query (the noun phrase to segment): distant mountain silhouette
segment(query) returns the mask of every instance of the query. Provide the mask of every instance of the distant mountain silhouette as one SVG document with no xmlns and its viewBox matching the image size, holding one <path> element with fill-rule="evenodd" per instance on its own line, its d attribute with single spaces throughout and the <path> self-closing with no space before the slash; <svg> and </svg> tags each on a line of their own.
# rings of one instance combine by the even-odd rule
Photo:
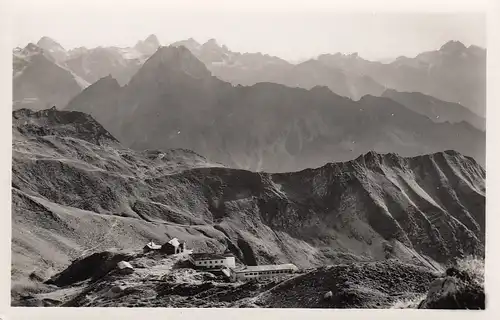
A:
<svg viewBox="0 0 500 320">
<path fill-rule="evenodd" d="M 269 83 L 259 83 L 249 87 L 231 85 L 212 76 L 203 63 L 196 58 L 187 48 L 170 46 L 160 48 L 141 68 L 126 86 L 119 88 L 109 80 L 90 86 L 68 104 L 67 109 L 88 112 L 123 143 L 135 149 L 150 149 L 187 148 L 218 162 L 240 168 L 281 172 L 320 166 L 327 162 L 351 160 L 369 151 L 398 153 L 403 156 L 412 156 L 452 149 L 473 157 L 484 165 L 485 133 L 464 122 L 456 123 L 438 123 L 392 100 L 368 95 L 356 101 L 339 96 L 325 87 L 316 86 L 308 90 Z M 111 86 L 112 90 L 99 89 L 100 86 Z"/>
<path fill-rule="evenodd" d="M 190 39 L 173 43 L 174 47 L 183 46 L 187 48 L 206 65 L 213 75 L 223 80 L 234 84 L 251 85 L 261 82 L 269 82 L 281 84 L 288 86 L 309 89 L 315 86 L 327 86 L 334 92 L 340 95 L 357 99 L 366 94 L 380 95 L 386 88 L 367 76 L 360 76 L 346 72 L 337 68 L 330 67 L 316 60 L 309 60 L 295 65 L 277 57 L 259 53 L 244 53 L 232 52 L 225 46 L 220 46 L 214 38 L 201 45 L 190 37 Z"/>
<path fill-rule="evenodd" d="M 443 101 L 433 97 L 417 92 L 399 92 L 388 88 L 382 95 L 395 101 L 416 112 L 426 116 L 435 122 L 439 123 L 443 122 L 458 123 L 465 121 L 478 129 L 484 131 L 486 130 L 486 119 L 479 116 L 460 104 Z"/>
<path fill-rule="evenodd" d="M 63 65 L 57 62 L 56 57 L 60 51 L 53 50 L 51 53 L 34 44 L 30 43 L 24 49 L 18 48 L 13 51 L 13 109 L 28 108 L 35 110 L 48 108 L 54 105 L 60 108 L 64 107 L 70 100 L 89 84 Z M 47 46 L 49 42 L 48 38 L 41 38 L 46 40 L 41 43 Z"/>
<path fill-rule="evenodd" d="M 486 111 L 486 50 L 482 48 L 472 45 L 468 47 L 457 41 L 449 41 L 438 50 L 421 53 L 413 58 L 401 57 L 392 62 L 387 64 L 365 60 L 356 55 L 326 54 L 319 56 L 318 60 L 332 67 L 339 68 L 349 73 L 369 76 L 379 83 L 387 87 L 398 91 L 419 92 L 447 101 L 459 103 L 468 108 L 481 117 L 485 117 Z"/>
<path fill-rule="evenodd" d="M 145 60 L 153 54 L 157 50 L 160 45 L 156 35 L 150 35 L 144 41 L 140 41 L 132 48 L 104 47 L 100 47 L 92 49 L 81 48 L 70 51 L 70 57 L 66 62 L 69 68 L 91 83 L 95 82 L 101 78 L 111 74 L 121 85 L 125 85 L 138 70 Z"/>
<path fill-rule="evenodd" d="M 59 63 L 63 63 L 67 58 L 68 54 L 67 52 L 59 43 L 52 39 L 48 37 L 44 36 L 37 42 L 37 46 L 41 48 L 56 61 Z"/>
<path fill-rule="evenodd" d="M 151 33 L 144 41 L 140 41 L 136 44 L 134 48 L 143 54 L 147 56 L 151 55 L 160 47 L 160 43 L 156 35 L 152 34 Z"/>
<path fill-rule="evenodd" d="M 213 75 L 224 81 L 248 86 L 261 82 L 268 82 L 309 89 L 315 86 L 326 86 L 335 93 L 357 100 L 366 94 L 380 96 L 387 89 L 392 89 L 402 92 L 420 92 L 442 100 L 461 104 L 483 118 L 485 117 L 486 81 L 485 75 L 486 61 L 486 50 L 473 45 L 466 47 L 458 41 L 451 41 L 445 44 L 438 50 L 421 53 L 414 58 L 400 57 L 388 63 L 364 60 L 356 53 L 345 55 L 340 53 L 320 55 L 317 59 L 310 59 L 295 65 L 280 58 L 260 53 L 243 53 L 233 52 L 223 45 L 219 45 L 213 38 L 202 45 L 192 38 L 171 44 L 176 47 L 183 46 L 187 48 L 200 60 L 204 63 Z M 54 40 L 47 37 L 41 38 L 38 43 L 52 59 L 88 83 L 93 83 L 105 76 L 112 75 L 122 86 L 126 85 L 143 64 L 156 50 L 160 44 L 156 35 L 151 35 L 139 42 L 133 47 L 126 48 L 110 47 L 101 47 L 89 49 L 83 47 L 67 51 Z"/>
</svg>

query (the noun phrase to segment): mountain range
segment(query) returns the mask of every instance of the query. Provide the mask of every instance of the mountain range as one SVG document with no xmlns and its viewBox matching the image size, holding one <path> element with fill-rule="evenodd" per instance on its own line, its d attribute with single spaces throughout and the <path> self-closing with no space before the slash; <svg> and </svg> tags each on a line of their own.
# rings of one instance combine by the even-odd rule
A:
<svg viewBox="0 0 500 320">
<path fill-rule="evenodd" d="M 154 149 L 187 148 L 205 156 L 210 159 L 232 167 L 277 172 L 285 172 L 320 166 L 327 162 L 351 160 L 369 151 L 398 153 L 403 156 L 412 156 L 452 149 L 473 157 L 484 165 L 485 155 L 485 132 L 475 128 L 472 124 L 476 118 L 458 117 L 452 122 L 438 122 L 431 120 L 426 112 L 414 112 L 410 103 L 406 101 L 407 107 L 388 98 L 367 95 L 357 101 L 337 95 L 328 88 L 317 86 L 309 90 L 272 83 L 260 83 L 250 86 L 233 85 L 214 77 L 204 64 L 183 46 L 177 47 L 161 47 L 145 63 L 126 86 L 121 87 L 118 82 L 111 77 L 104 78 L 87 88 L 67 105 L 66 109 L 89 113 L 125 145 L 134 149 Z"/>
<path fill-rule="evenodd" d="M 232 52 L 225 46 L 219 46 L 215 39 L 211 39 L 202 45 L 191 38 L 190 39 L 173 43 L 172 46 L 176 47 L 183 46 L 189 49 L 198 59 L 204 63 L 214 76 L 228 82 L 247 86 L 262 82 L 269 82 L 282 84 L 288 86 L 309 89 L 315 86 L 326 86 L 339 95 L 358 99 L 367 94 L 380 95 L 386 88 L 367 76 L 360 76 L 345 72 L 337 68 L 333 68 L 317 60 L 313 59 L 297 64 L 292 64 L 280 58 L 260 53 L 244 53 Z"/>
<path fill-rule="evenodd" d="M 478 265 L 465 271 L 480 279 L 485 250 L 485 49 L 450 41 L 437 50 L 384 63 L 364 60 L 357 55 L 327 54 L 296 64 L 261 53 L 236 53 L 212 39 L 201 45 L 192 38 L 162 47 L 154 34 L 130 47 L 79 48 L 67 50 L 48 36 L 13 51 L 12 168 L 12 241 L 11 296 L 13 305 L 59 306 L 266 307 L 390 307 L 401 299 L 419 300 L 422 307 L 450 305 L 485 306 L 482 284 L 456 268 L 439 275 L 454 260 L 474 256 Z M 300 270 L 289 278 L 260 283 L 224 283 L 213 274 L 192 269 L 182 254 L 168 257 L 156 252 L 141 252 L 146 242 L 164 243 L 176 237 L 196 252 L 232 252 L 238 265 L 294 263 Z M 463 294 L 459 300 L 436 294 L 447 282 L 463 280 L 468 284 L 453 287 Z M 115 271 L 118 261 L 130 261 L 133 271 L 126 275 Z"/>
<path fill-rule="evenodd" d="M 318 57 L 319 61 L 327 65 L 355 74 L 368 76 L 384 86 L 398 91 L 419 92 L 430 95 L 442 100 L 459 103 L 483 118 L 486 116 L 486 50 L 474 45 L 467 47 L 459 41 L 449 41 L 438 50 L 424 52 L 413 58 L 401 57 L 390 63 L 384 63 L 362 59 L 356 54 L 346 55 L 338 54 L 325 54 Z"/>
<path fill-rule="evenodd" d="M 417 92 L 399 92 L 392 89 L 388 89 L 380 96 L 388 98 L 403 105 L 414 112 L 424 115 L 436 123 L 448 122 L 453 123 L 467 122 L 469 124 L 482 131 L 486 131 L 486 122 L 484 118 L 477 115 L 465 107 L 457 103 L 453 103 L 445 101 Z"/>
<path fill-rule="evenodd" d="M 212 74 L 223 80 L 236 84 L 251 85 L 260 82 L 270 82 L 309 89 L 315 86 L 326 86 L 336 93 L 356 100 L 367 94 L 379 96 L 386 88 L 401 91 L 420 92 L 443 100 L 462 104 L 481 117 L 485 117 L 486 107 L 486 50 L 474 45 L 467 47 L 458 41 L 449 41 L 437 50 L 422 53 L 413 58 L 401 57 L 389 63 L 365 60 L 356 53 L 345 55 L 340 53 L 334 54 L 323 54 L 318 57 L 298 64 L 292 64 L 280 58 L 258 53 L 244 53 L 232 52 L 225 46 L 219 46 L 214 38 L 202 45 L 191 39 L 171 44 L 175 46 L 185 46 L 203 62 L 207 65 Z"/>
<path fill-rule="evenodd" d="M 152 35 L 139 42 L 133 47 L 128 48 L 108 47 L 100 47 L 89 49 L 82 47 L 69 50 L 64 49 L 59 43 L 48 37 L 42 37 L 36 44 L 30 43 L 24 48 L 16 48 L 13 52 L 13 109 L 28 108 L 35 110 L 49 108 L 53 106 L 63 107 L 84 88 L 105 76 L 111 75 L 124 86 L 137 71 L 147 58 L 155 52 L 160 45 L 156 36 Z"/>
<path fill-rule="evenodd" d="M 438 50 L 425 52 L 413 58 L 400 57 L 394 61 L 385 63 L 363 59 L 356 54 L 324 54 L 315 59 L 296 64 L 290 63 L 280 58 L 260 53 L 244 53 L 234 52 L 212 39 L 203 44 L 191 39 L 171 43 L 173 47 L 183 46 L 187 48 L 200 60 L 204 63 L 213 75 L 227 82 L 248 86 L 261 82 L 271 82 L 293 87 L 310 89 L 316 86 L 326 86 L 339 95 L 357 100 L 366 94 L 380 96 L 387 88 L 405 92 L 420 92 L 448 102 L 459 103 L 481 117 L 485 118 L 485 90 L 486 50 L 473 45 L 466 47 L 458 41 L 451 41 L 445 44 Z M 91 84 L 108 75 L 112 75 L 123 87 L 146 61 L 161 45 L 155 35 L 151 35 L 142 41 L 138 41 L 134 47 L 123 48 L 113 47 L 100 47 L 89 49 L 83 47 L 67 50 L 54 40 L 47 37 L 41 38 L 37 44 L 48 56 L 80 78 Z M 21 92 L 17 96 L 28 99 L 33 98 Z M 54 100 L 44 101 L 45 105 L 55 104 Z M 57 103 L 60 108 L 64 107 L 64 103 Z"/>
<path fill-rule="evenodd" d="M 12 274 L 14 285 L 33 272 L 50 276 L 67 267 L 72 260 L 109 248 L 139 249 L 150 239 L 162 243 L 173 237 L 185 240 L 189 247 L 201 251 L 220 251 L 229 248 L 239 260 L 249 265 L 268 263 L 292 262 L 302 268 L 334 263 L 394 259 L 432 269 L 437 268 L 454 257 L 470 254 L 484 255 L 485 207 L 485 171 L 477 162 L 454 151 L 447 151 L 407 158 L 392 154 L 367 153 L 351 161 L 330 163 L 319 168 L 287 173 L 271 174 L 229 168 L 212 162 L 188 150 L 158 150 L 136 151 L 126 148 L 89 115 L 73 111 L 60 111 L 53 108 L 40 111 L 23 109 L 12 112 L 13 155 L 12 174 Z"/>
<path fill-rule="evenodd" d="M 47 53 L 35 44 L 29 44 L 23 49 L 17 48 L 13 54 L 13 109 L 28 108 L 36 110 L 48 108 L 54 105 L 65 105 L 84 88 L 89 84 L 66 67 L 56 62 L 53 56 Z"/>
</svg>

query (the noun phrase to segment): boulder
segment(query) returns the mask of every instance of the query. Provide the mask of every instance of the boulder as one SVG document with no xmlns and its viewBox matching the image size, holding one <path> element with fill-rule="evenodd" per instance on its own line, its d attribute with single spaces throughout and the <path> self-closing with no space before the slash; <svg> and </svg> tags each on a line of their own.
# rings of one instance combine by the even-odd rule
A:
<svg viewBox="0 0 500 320">
<path fill-rule="evenodd" d="M 130 274 L 134 272 L 134 268 L 133 267 L 129 262 L 125 261 L 119 261 L 117 265 L 118 272 L 122 274 Z"/>
<path fill-rule="evenodd" d="M 46 281 L 45 280 L 42 274 L 41 275 L 39 271 L 34 271 L 29 275 L 29 279 L 33 281 L 42 282 Z"/>
<path fill-rule="evenodd" d="M 333 296 L 333 295 L 332 291 L 329 291 L 325 293 L 323 297 L 324 300 L 330 300 Z"/>
<path fill-rule="evenodd" d="M 485 309 L 485 299 L 484 288 L 475 282 L 473 281 L 465 281 L 454 276 L 447 276 L 442 278 L 438 279 L 431 283 L 429 290 L 425 299 L 419 304 L 418 308 L 423 309 Z"/>
<path fill-rule="evenodd" d="M 106 292 L 105 296 L 109 298 L 114 298 L 119 296 L 123 293 L 124 289 L 123 287 L 119 286 L 113 286 Z"/>
</svg>

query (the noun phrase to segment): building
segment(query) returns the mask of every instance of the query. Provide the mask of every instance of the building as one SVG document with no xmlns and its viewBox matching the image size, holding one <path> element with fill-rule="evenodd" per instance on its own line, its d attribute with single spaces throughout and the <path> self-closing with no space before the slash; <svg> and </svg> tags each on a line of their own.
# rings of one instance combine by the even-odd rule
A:
<svg viewBox="0 0 500 320">
<path fill-rule="evenodd" d="M 224 254 L 202 253 L 192 253 L 189 257 L 190 262 L 196 267 L 206 269 L 215 269 L 232 268 L 236 267 L 235 261 L 235 257 L 231 254 Z"/>
<path fill-rule="evenodd" d="M 160 250 L 162 246 L 154 243 L 155 242 L 151 241 L 144 246 L 143 251 L 146 252 L 158 250 Z"/>
<path fill-rule="evenodd" d="M 183 243 L 181 244 L 177 238 L 173 238 L 162 246 L 161 246 L 160 250 L 162 253 L 171 254 L 176 254 L 181 253 L 183 252 L 185 248 L 185 244 Z"/>
<path fill-rule="evenodd" d="M 231 270 L 231 278 L 234 280 L 241 280 L 262 279 L 283 276 L 287 274 L 291 274 L 297 271 L 299 269 L 293 264 L 283 264 L 279 265 L 269 265 L 247 266 L 243 267 L 245 268 Z"/>
</svg>

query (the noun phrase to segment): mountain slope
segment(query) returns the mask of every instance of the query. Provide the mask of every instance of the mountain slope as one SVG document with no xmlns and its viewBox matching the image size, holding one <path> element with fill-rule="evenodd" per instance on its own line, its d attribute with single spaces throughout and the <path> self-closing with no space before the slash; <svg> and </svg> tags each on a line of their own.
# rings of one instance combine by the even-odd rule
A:
<svg viewBox="0 0 500 320">
<path fill-rule="evenodd" d="M 486 130 L 486 119 L 478 116 L 468 109 L 459 104 L 443 101 L 430 96 L 428 96 L 418 92 L 400 92 L 390 89 L 382 93 L 382 97 L 387 97 L 403 105 L 413 111 L 426 116 L 430 119 L 437 123 L 446 122 L 455 123 L 466 122 L 478 129 L 484 131 Z"/>
<path fill-rule="evenodd" d="M 485 172 L 474 160 L 451 151 L 411 158 L 370 153 L 348 162 L 328 164 L 320 168 L 293 173 L 271 174 L 225 168 L 187 150 L 153 151 L 133 151 L 125 148 L 91 117 L 83 113 L 59 111 L 54 109 L 35 112 L 24 109 L 13 112 L 12 222 L 12 275 L 15 283 L 24 279 L 33 271 L 53 273 L 60 271 L 73 259 L 110 248 L 139 249 L 150 239 L 162 243 L 173 237 L 181 238 L 197 251 L 220 251 L 228 248 L 243 262 L 249 265 L 267 263 L 292 262 L 303 268 L 345 261 L 369 261 L 393 258 L 431 268 L 438 263 L 445 263 L 454 257 L 466 254 L 484 255 L 485 193 Z"/>
<path fill-rule="evenodd" d="M 24 49 L 14 50 L 13 57 L 13 109 L 30 108 L 34 110 L 44 109 L 55 105 L 60 108 L 63 107 L 84 88 L 89 85 L 83 80 L 62 65 L 58 64 L 51 54 L 46 53 L 43 49 L 34 44 L 29 43 Z"/>
<path fill-rule="evenodd" d="M 143 59 L 141 54 L 133 51 L 129 52 L 123 49 L 113 47 L 109 48 L 98 47 L 93 49 L 81 49 L 78 53 L 74 53 L 66 62 L 70 69 L 90 83 L 94 83 L 101 78 L 112 74 L 122 85 L 125 85 L 140 67 L 143 63 Z"/>
<path fill-rule="evenodd" d="M 309 60 L 296 65 L 288 71 L 283 72 L 281 76 L 276 77 L 273 82 L 282 84 L 291 87 L 298 87 L 308 89 L 318 86 L 323 86 L 327 87 L 336 94 L 357 100 L 367 94 L 376 95 L 380 95 L 386 88 L 376 82 L 368 76 L 359 76 L 351 74 L 340 69 L 330 67 L 317 60 Z"/>
<path fill-rule="evenodd" d="M 247 87 L 231 85 L 212 76 L 205 66 L 184 47 L 162 47 L 143 65 L 127 86 L 108 92 L 90 87 L 68 104 L 67 109 L 89 113 L 126 145 L 135 149 L 150 149 L 187 148 L 229 166 L 253 170 L 284 172 L 320 166 L 327 162 L 351 160 L 371 150 L 384 153 L 393 152 L 406 156 L 437 152 L 452 149 L 476 158 L 480 163 L 484 164 L 485 134 L 466 123 L 435 123 L 426 117 L 410 110 L 390 99 L 365 96 L 357 102 L 334 94 L 326 87 L 314 87 L 310 90 L 291 88 L 271 83 L 260 83 Z"/>
</svg>

